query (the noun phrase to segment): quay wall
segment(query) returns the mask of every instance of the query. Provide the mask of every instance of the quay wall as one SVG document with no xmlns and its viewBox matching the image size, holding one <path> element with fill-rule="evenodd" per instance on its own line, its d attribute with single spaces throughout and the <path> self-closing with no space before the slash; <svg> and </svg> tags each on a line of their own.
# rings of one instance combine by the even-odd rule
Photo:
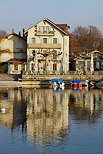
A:
<svg viewBox="0 0 103 154">
<path fill-rule="evenodd" d="M 33 85 L 33 84 L 40 85 L 38 84 L 45 85 L 43 84 L 51 85 L 51 80 L 54 78 L 61 78 L 65 83 L 66 84 L 70 84 L 68 83 L 72 80 L 78 80 L 82 81 L 87 80 L 94 81 L 101 80 L 99 79 L 103 78 L 103 75 L 22 75 L 22 80 L 21 84 L 24 85 L 22 84 L 26 85 L 24 84 Z"/>
</svg>

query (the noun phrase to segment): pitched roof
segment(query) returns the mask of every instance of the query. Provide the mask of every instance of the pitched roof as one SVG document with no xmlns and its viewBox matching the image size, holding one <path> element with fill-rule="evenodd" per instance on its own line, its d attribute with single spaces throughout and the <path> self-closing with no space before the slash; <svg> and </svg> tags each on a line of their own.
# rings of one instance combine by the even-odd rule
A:
<svg viewBox="0 0 103 154">
<path fill-rule="evenodd" d="M 46 21 L 52 25 L 63 33 L 67 35 L 69 35 L 68 29 L 66 29 L 71 27 L 66 24 L 56 24 L 49 19 L 47 18 L 44 19 L 39 22 L 44 21 Z M 30 29 L 38 24 L 40 22 L 37 23 L 33 26 L 28 29 L 25 33 Z"/>
<path fill-rule="evenodd" d="M 15 33 L 12 33 L 8 35 L 0 39 L 0 40 L 9 38 L 11 36 L 16 36 L 22 39 L 25 39 L 23 37 Z"/>
<path fill-rule="evenodd" d="M 18 59 L 12 58 L 14 59 L 10 59 L 8 62 L 8 64 L 26 64 L 27 63 L 26 59 Z"/>
</svg>

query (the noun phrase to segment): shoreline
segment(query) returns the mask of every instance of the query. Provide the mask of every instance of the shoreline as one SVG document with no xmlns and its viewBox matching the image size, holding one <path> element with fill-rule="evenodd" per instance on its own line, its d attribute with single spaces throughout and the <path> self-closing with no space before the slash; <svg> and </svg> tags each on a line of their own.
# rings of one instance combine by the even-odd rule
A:
<svg viewBox="0 0 103 154">
<path fill-rule="evenodd" d="M 44 87 L 50 88 L 52 84 L 51 81 L 54 78 L 60 78 L 64 81 L 65 85 L 65 86 L 69 86 L 70 85 L 70 81 L 73 80 L 81 80 L 79 81 L 87 80 L 92 81 L 96 82 L 94 81 L 99 81 L 102 77 L 103 79 L 103 75 L 87 75 L 89 76 L 85 75 L 22 75 L 22 79 L 21 81 L 21 76 L 19 75 L 4 74 L 0 74 L 0 87 L 9 87 L 7 86 L 16 87 L 33 87 L 46 88 Z"/>
</svg>

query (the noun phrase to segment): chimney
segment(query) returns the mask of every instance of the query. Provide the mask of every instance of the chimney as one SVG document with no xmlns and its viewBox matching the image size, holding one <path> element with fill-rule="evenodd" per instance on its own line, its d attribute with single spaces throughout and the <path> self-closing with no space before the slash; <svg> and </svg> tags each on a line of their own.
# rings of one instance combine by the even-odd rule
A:
<svg viewBox="0 0 103 154">
<path fill-rule="evenodd" d="M 21 32 L 19 30 L 19 36 L 21 36 Z"/>
<path fill-rule="evenodd" d="M 25 35 L 24 32 L 25 34 L 25 29 L 23 27 L 23 38 Z"/>
<path fill-rule="evenodd" d="M 12 35 L 14 32 L 14 28 L 12 28 Z"/>
</svg>

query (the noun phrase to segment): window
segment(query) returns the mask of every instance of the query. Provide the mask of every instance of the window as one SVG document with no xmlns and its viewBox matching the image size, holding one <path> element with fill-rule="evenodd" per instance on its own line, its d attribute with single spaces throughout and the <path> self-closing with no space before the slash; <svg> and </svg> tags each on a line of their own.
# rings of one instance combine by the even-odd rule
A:
<svg viewBox="0 0 103 154">
<path fill-rule="evenodd" d="M 90 65 L 91 65 L 89 60 L 88 62 L 87 60 L 87 70 L 90 71 Z"/>
<path fill-rule="evenodd" d="M 35 70 L 35 64 L 33 62 L 31 65 L 31 70 Z"/>
<path fill-rule="evenodd" d="M 32 43 L 36 43 L 36 38 L 32 38 Z"/>
<path fill-rule="evenodd" d="M 40 26 L 39 29 L 40 32 L 43 33 L 49 33 L 50 29 L 50 26 Z"/>
<path fill-rule="evenodd" d="M 57 38 L 53 38 L 53 44 L 57 44 Z"/>
<path fill-rule="evenodd" d="M 41 26 L 40 29 L 41 33 L 45 32 L 44 31 L 44 26 Z"/>
<path fill-rule="evenodd" d="M 16 43 L 16 48 L 18 49 L 22 49 L 22 44 L 20 43 Z"/>
<path fill-rule="evenodd" d="M 14 70 L 18 70 L 18 65 L 16 64 L 14 64 Z"/>
<path fill-rule="evenodd" d="M 103 61 L 101 61 L 101 69 L 103 72 Z"/>
<path fill-rule="evenodd" d="M 49 33 L 50 29 L 50 27 L 48 26 L 46 26 L 46 33 Z"/>
<path fill-rule="evenodd" d="M 47 38 L 43 38 L 43 43 L 47 44 L 45 43 L 47 43 Z"/>
<path fill-rule="evenodd" d="M 78 64 L 78 68 L 79 70 L 83 70 L 85 65 L 84 62 L 85 61 L 79 61 Z"/>
<path fill-rule="evenodd" d="M 57 64 L 55 62 L 53 65 L 53 71 L 56 71 L 57 69 Z"/>
<path fill-rule="evenodd" d="M 101 62 L 97 61 L 95 63 L 95 70 L 100 70 L 100 63 Z"/>
<path fill-rule="evenodd" d="M 25 64 L 22 64 L 22 70 L 25 71 Z"/>
</svg>

